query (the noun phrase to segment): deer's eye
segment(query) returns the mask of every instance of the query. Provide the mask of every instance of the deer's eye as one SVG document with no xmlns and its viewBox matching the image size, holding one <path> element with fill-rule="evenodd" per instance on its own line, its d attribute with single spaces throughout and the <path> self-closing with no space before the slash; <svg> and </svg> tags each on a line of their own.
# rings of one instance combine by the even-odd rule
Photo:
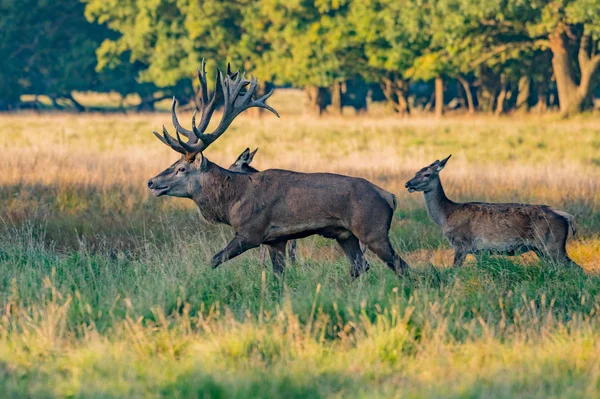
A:
<svg viewBox="0 0 600 399">
<path fill-rule="evenodd" d="M 424 174 L 424 177 L 427 178 L 431 176 L 431 174 L 427 173 L 429 174 Z"/>
<path fill-rule="evenodd" d="M 186 169 L 183 167 L 179 167 L 178 170 L 179 173 L 184 173 Z"/>
</svg>

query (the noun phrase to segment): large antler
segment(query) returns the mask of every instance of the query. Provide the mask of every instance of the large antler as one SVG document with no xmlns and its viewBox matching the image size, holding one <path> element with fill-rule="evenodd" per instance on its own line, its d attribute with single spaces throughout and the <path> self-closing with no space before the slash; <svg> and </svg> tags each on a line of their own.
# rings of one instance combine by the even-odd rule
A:
<svg viewBox="0 0 600 399">
<path fill-rule="evenodd" d="M 176 132 L 176 139 L 169 134 L 163 125 L 163 135 L 153 132 L 161 141 L 175 150 L 185 155 L 194 155 L 203 151 L 224 133 L 236 117 L 245 110 L 254 107 L 265 108 L 279 117 L 278 113 L 265 102 L 272 94 L 273 90 L 258 99 L 253 98 L 259 82 L 253 77 L 249 80 L 245 79 L 245 74 L 238 71 L 232 73 L 228 65 L 225 79 L 218 69 L 215 88 L 210 101 L 206 78 L 205 63 L 203 59 L 201 68 L 198 72 L 198 78 L 200 85 L 202 101 L 202 114 L 200 122 L 196 127 L 196 111 L 192 117 L 192 130 L 185 129 L 180 125 L 176 113 L 176 99 L 173 98 L 172 109 L 172 119 Z M 223 98 L 224 106 L 222 118 L 216 129 L 210 134 L 205 133 L 216 106 Z M 181 134 L 186 137 L 187 141 L 182 141 Z M 241 91 L 247 87 L 246 92 Z"/>
</svg>

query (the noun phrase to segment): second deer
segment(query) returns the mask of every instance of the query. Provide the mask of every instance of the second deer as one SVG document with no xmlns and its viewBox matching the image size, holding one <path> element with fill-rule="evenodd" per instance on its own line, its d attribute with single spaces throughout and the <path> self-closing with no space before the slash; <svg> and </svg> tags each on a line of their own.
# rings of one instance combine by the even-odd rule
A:
<svg viewBox="0 0 600 399">
<path fill-rule="evenodd" d="M 475 254 L 486 252 L 509 255 L 516 255 L 533 250 L 542 259 L 573 266 L 578 266 L 568 255 L 565 247 L 570 228 L 575 235 L 575 226 L 574 217 L 566 212 L 555 210 L 548 206 L 513 203 L 491 203 L 477 202 L 459 203 L 449 200 L 446 196 L 440 180 L 439 173 L 445 166 L 450 156 L 440 161 L 438 160 L 417 172 L 414 178 L 407 182 L 405 186 L 409 192 L 422 191 L 424 195 L 429 215 L 441 228 L 454 250 L 454 266 L 461 266 L 468 254 Z"/>
<path fill-rule="evenodd" d="M 249 148 L 246 148 L 238 157 L 234 163 L 228 168 L 231 171 L 241 173 L 257 173 L 259 171 L 250 165 L 258 149 L 258 148 L 251 152 Z M 292 265 L 296 263 L 296 252 L 297 240 L 289 240 L 287 244 L 287 254 Z M 260 254 L 260 261 L 261 265 L 264 265 L 267 254 L 267 248 L 265 245 L 261 245 Z"/>
</svg>

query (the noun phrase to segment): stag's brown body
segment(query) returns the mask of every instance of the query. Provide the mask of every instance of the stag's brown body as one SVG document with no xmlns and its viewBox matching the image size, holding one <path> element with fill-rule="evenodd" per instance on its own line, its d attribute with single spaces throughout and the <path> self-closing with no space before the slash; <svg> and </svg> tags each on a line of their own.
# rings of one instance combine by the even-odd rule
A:
<svg viewBox="0 0 600 399">
<path fill-rule="evenodd" d="M 257 173 L 259 171 L 250 165 L 258 149 L 258 148 L 251 152 L 249 148 L 246 148 L 238 157 L 234 163 L 228 168 L 230 171 L 242 173 Z M 292 264 L 296 264 L 297 240 L 289 240 L 286 248 L 289 259 Z M 267 252 L 267 246 L 263 245 L 261 247 L 259 260 L 261 264 L 265 263 Z"/>
<path fill-rule="evenodd" d="M 533 250 L 540 258 L 570 265 L 576 265 L 567 255 L 565 246 L 570 228 L 575 233 L 574 220 L 573 216 L 565 212 L 555 210 L 545 205 L 534 205 L 514 203 L 486 203 L 480 202 L 456 203 L 446 197 L 438 174 L 446 164 L 449 157 L 441 161 L 437 161 L 419 171 L 406 185 L 410 192 L 423 190 L 430 217 L 438 224 L 455 251 L 454 265 L 459 266 L 463 264 L 467 254 L 478 254 L 484 252 L 511 255 L 516 255 Z"/>
<path fill-rule="evenodd" d="M 352 265 L 351 274 L 354 279 L 369 268 L 360 247 L 360 240 L 398 274 L 408 266 L 394 251 L 389 240 L 388 233 L 396 203 L 395 196 L 363 179 L 333 174 L 321 173 L 306 174 L 283 170 L 270 170 L 249 174 L 237 173 L 223 169 L 203 156 L 202 152 L 223 133 L 238 114 L 249 107 L 261 107 L 277 113 L 264 102 L 271 93 L 258 99 L 253 98 L 258 82 L 254 79 L 245 80 L 243 75 L 228 72 L 225 78 L 218 73 L 215 92 L 209 102 L 204 66 L 199 76 L 203 101 L 202 120 L 197 128 L 193 115 L 192 130 L 184 129 L 178 122 L 173 101 L 172 116 L 178 139 L 171 137 L 164 127 L 162 136 L 154 132 L 160 140 L 182 154 L 182 158 L 160 174 L 148 181 L 148 186 L 156 196 L 169 195 L 193 199 L 207 220 L 232 226 L 235 235 L 225 248 L 213 257 L 210 265 L 214 267 L 252 248 L 265 244 L 269 246 L 274 272 L 281 273 L 285 266 L 285 248 L 288 240 L 317 234 L 337 240 Z M 204 133 L 219 97 L 225 101 L 223 116 L 215 131 L 210 134 Z M 180 135 L 186 136 L 188 140 L 184 142 Z"/>
</svg>

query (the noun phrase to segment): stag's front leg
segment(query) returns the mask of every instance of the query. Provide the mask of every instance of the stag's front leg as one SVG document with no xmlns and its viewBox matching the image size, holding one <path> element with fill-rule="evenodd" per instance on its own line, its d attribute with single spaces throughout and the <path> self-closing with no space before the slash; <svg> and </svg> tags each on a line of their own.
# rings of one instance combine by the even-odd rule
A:
<svg viewBox="0 0 600 399">
<path fill-rule="evenodd" d="M 224 249 L 215 255 L 213 257 L 211 261 L 211 267 L 214 268 L 218 267 L 221 264 L 239 255 L 248 250 L 259 246 L 261 244 L 254 241 L 251 241 L 240 236 L 236 235 L 232 241 L 230 241 Z"/>
</svg>

